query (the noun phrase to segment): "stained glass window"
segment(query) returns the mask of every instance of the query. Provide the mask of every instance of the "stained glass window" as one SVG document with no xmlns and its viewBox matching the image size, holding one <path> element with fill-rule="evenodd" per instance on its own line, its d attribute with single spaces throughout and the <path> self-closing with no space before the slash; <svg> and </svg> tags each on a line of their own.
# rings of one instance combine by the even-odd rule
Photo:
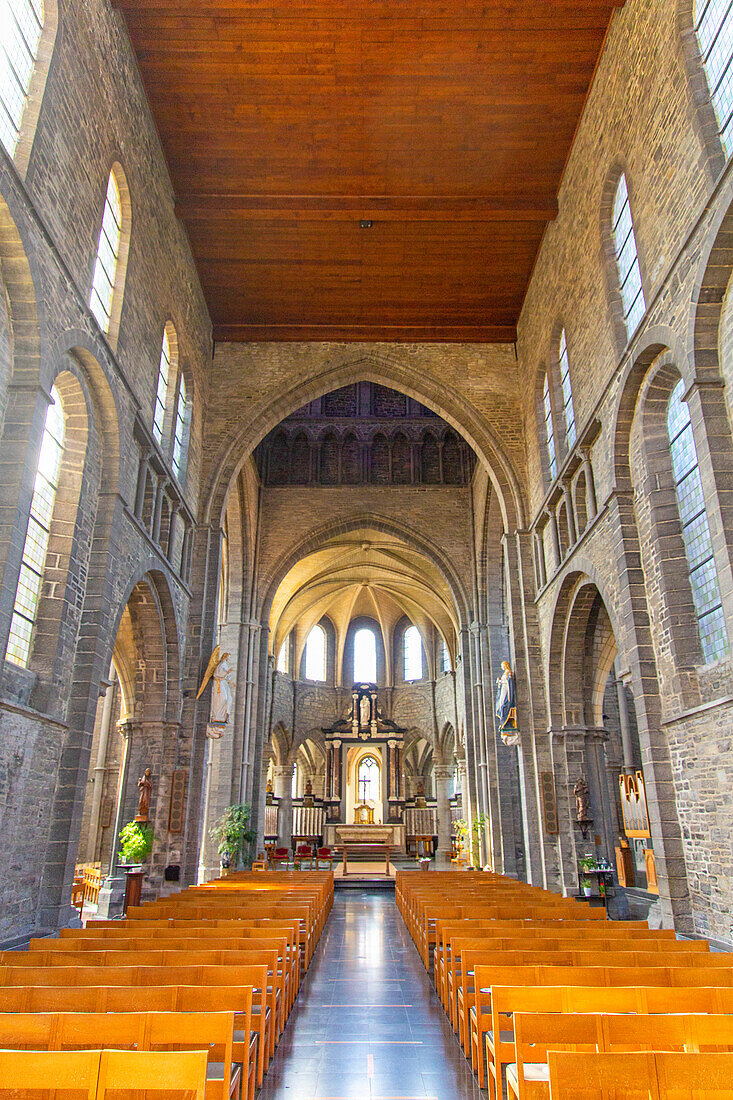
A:
<svg viewBox="0 0 733 1100">
<path fill-rule="evenodd" d="M 306 641 L 305 654 L 305 679 L 316 681 L 326 681 L 326 637 L 324 629 L 319 625 L 315 625 L 311 630 Z"/>
<path fill-rule="evenodd" d="M 695 5 L 695 27 L 712 103 L 716 114 L 720 136 L 726 155 L 730 155 L 733 150 L 733 4 L 728 0 L 699 0 Z"/>
<path fill-rule="evenodd" d="M 119 188 L 113 170 L 109 177 L 90 298 L 90 307 L 103 331 L 107 334 L 109 330 L 120 246 L 122 223 L 122 206 Z"/>
<path fill-rule="evenodd" d="M 52 402 L 47 410 L 28 523 L 6 654 L 6 659 L 24 667 L 28 665 L 50 535 L 50 531 L 64 446 L 64 416 L 59 395 L 54 386 L 51 392 Z"/>
<path fill-rule="evenodd" d="M 683 400 L 684 383 L 681 378 L 673 390 L 668 409 L 667 424 L 675 488 L 683 540 L 690 572 L 690 580 L 704 659 L 708 662 L 721 658 L 728 650 L 727 635 L 698 461 L 688 406 Z"/>
<path fill-rule="evenodd" d="M 561 333 L 559 349 L 559 356 L 561 383 L 563 398 L 563 409 L 568 449 L 572 447 L 576 440 L 576 427 L 569 367 L 569 361 L 566 336 L 564 328 Z"/>
<path fill-rule="evenodd" d="M 358 798 L 360 802 L 379 801 L 379 786 L 380 770 L 378 760 L 374 757 L 369 755 L 362 758 L 359 764 L 357 780 Z"/>
<path fill-rule="evenodd" d="M 0 137 L 9 155 L 13 157 L 16 149 L 31 80 L 37 57 L 44 21 L 44 10 L 41 0 L 0 0 Z"/>
<path fill-rule="evenodd" d="M 354 634 L 354 680 L 366 683 L 375 683 L 377 678 L 377 669 L 376 638 L 373 630 L 369 628 L 360 628 Z"/>
<path fill-rule="evenodd" d="M 645 312 L 646 308 L 641 279 L 641 275 L 626 178 L 623 174 L 618 182 L 613 209 L 613 234 L 623 307 L 628 336 L 633 334 Z"/>
<path fill-rule="evenodd" d="M 153 433 L 158 443 L 162 443 L 169 381 L 171 365 L 171 346 L 168 325 L 165 326 L 163 336 L 157 381 L 153 423 Z"/>
<path fill-rule="evenodd" d="M 404 666 L 404 677 L 405 681 L 420 680 L 423 676 L 423 660 L 421 634 L 416 626 L 410 626 L 405 630 L 403 642 Z"/>
<path fill-rule="evenodd" d="M 184 469 L 187 449 L 185 436 L 187 411 L 186 406 L 187 398 L 186 383 L 182 373 L 180 378 L 175 420 L 172 465 L 174 474 L 180 480 Z"/>
<path fill-rule="evenodd" d="M 557 473 L 557 463 L 554 431 L 552 417 L 552 413 L 548 375 L 545 373 L 543 385 L 543 410 L 546 442 L 550 474 L 553 480 Z"/>
</svg>

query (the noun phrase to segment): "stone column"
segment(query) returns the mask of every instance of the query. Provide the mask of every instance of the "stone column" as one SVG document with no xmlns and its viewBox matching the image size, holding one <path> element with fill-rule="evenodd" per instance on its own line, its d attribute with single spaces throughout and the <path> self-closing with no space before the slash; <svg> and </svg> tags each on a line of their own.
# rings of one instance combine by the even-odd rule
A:
<svg viewBox="0 0 733 1100">
<path fill-rule="evenodd" d="M 292 786 L 293 764 L 273 765 L 273 794 L 279 799 L 278 814 L 278 841 L 281 846 L 291 847 L 292 821 Z"/>
<path fill-rule="evenodd" d="M 629 712 L 624 682 L 619 676 L 617 662 L 614 666 L 615 676 L 615 681 L 619 710 L 619 718 L 622 742 L 623 762 L 623 771 L 627 774 L 632 774 L 634 769 L 633 750 Z"/>
<path fill-rule="evenodd" d="M 577 540 L 578 536 L 577 526 L 574 503 L 569 482 L 564 482 L 562 488 L 563 499 L 564 499 L 568 521 L 569 546 L 573 546 Z"/>
<path fill-rule="evenodd" d="M 436 857 L 439 862 L 448 863 L 450 859 L 451 849 L 451 825 L 449 795 L 449 786 L 454 769 L 449 765 L 437 764 L 434 766 L 435 792 L 437 803 L 438 831 L 438 845 Z"/>
<path fill-rule="evenodd" d="M 125 814 L 125 794 L 128 780 L 130 756 L 130 743 L 132 726 L 131 722 L 120 722 L 118 726 L 118 731 L 123 739 L 124 743 L 120 766 L 120 776 L 112 846 L 108 874 L 99 892 L 97 916 L 107 918 L 121 914 L 125 890 L 125 876 L 118 868 L 118 838 L 122 827 Z"/>
<path fill-rule="evenodd" d="M 597 504 L 592 466 L 589 453 L 585 450 L 581 450 L 582 464 L 585 475 L 586 485 L 587 517 L 588 524 L 597 515 Z"/>
<path fill-rule="evenodd" d="M 87 842 L 87 857 L 90 862 L 95 862 L 99 843 L 99 821 L 106 769 L 107 750 L 116 694 L 117 679 L 115 670 L 112 668 L 110 679 L 105 692 L 96 759 L 92 775 L 92 801 Z"/>
<path fill-rule="evenodd" d="M 558 568 L 562 559 L 561 556 L 558 525 L 556 513 L 553 507 L 547 514 L 550 525 L 554 559 L 553 568 L 553 572 Z"/>
</svg>

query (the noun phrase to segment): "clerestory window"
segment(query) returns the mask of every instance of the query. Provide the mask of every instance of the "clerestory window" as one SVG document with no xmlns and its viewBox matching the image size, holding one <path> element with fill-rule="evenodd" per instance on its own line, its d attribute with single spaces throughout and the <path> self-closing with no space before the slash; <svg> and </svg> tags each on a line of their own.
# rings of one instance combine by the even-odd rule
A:
<svg viewBox="0 0 733 1100">
<path fill-rule="evenodd" d="M 14 156 L 18 142 L 44 25 L 44 8 L 41 0 L 0 0 L 0 137 L 10 157 Z"/>
<path fill-rule="evenodd" d="M 563 398 L 563 410 L 566 433 L 566 437 L 568 449 L 574 446 L 576 439 L 576 426 L 569 366 L 569 360 L 565 328 L 561 333 L 559 348 L 559 360 L 562 392 Z"/>
<path fill-rule="evenodd" d="M 317 624 L 311 629 L 306 642 L 305 653 L 305 678 L 313 681 L 326 681 L 326 636 L 324 628 Z"/>
<path fill-rule="evenodd" d="M 624 316 L 628 336 L 633 335 L 646 310 L 637 248 L 628 192 L 626 177 L 623 173 L 618 182 L 613 205 L 613 237 Z"/>
<path fill-rule="evenodd" d="M 697 0 L 694 10 L 695 28 L 712 104 L 716 115 L 720 137 L 727 157 L 733 150 L 733 4 L 728 0 Z"/>
</svg>

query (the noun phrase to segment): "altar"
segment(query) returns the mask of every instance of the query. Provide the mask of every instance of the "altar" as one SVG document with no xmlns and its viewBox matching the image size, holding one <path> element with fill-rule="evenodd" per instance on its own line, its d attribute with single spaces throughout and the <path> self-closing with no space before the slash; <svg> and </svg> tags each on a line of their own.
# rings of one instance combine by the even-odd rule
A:
<svg viewBox="0 0 733 1100">
<path fill-rule="evenodd" d="M 327 845 L 337 849 L 345 843 L 352 847 L 388 844 L 393 851 L 405 852 L 405 834 L 404 815 L 405 799 L 402 758 L 405 730 L 383 715 L 378 704 L 377 685 L 360 683 L 353 685 L 351 703 L 347 714 L 330 728 L 323 730 L 326 747 L 326 769 L 324 799 L 326 810 L 324 840 Z"/>
</svg>

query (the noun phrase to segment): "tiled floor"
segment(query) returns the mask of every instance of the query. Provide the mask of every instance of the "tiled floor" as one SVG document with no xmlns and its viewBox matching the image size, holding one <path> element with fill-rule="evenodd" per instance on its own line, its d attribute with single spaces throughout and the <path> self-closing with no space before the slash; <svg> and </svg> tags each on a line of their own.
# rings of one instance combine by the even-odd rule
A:
<svg viewBox="0 0 733 1100">
<path fill-rule="evenodd" d="M 388 1100 L 485 1100 L 472 1075 L 397 910 L 391 890 L 337 890 L 332 914 L 260 1094 L 260 1100 Z"/>
</svg>

